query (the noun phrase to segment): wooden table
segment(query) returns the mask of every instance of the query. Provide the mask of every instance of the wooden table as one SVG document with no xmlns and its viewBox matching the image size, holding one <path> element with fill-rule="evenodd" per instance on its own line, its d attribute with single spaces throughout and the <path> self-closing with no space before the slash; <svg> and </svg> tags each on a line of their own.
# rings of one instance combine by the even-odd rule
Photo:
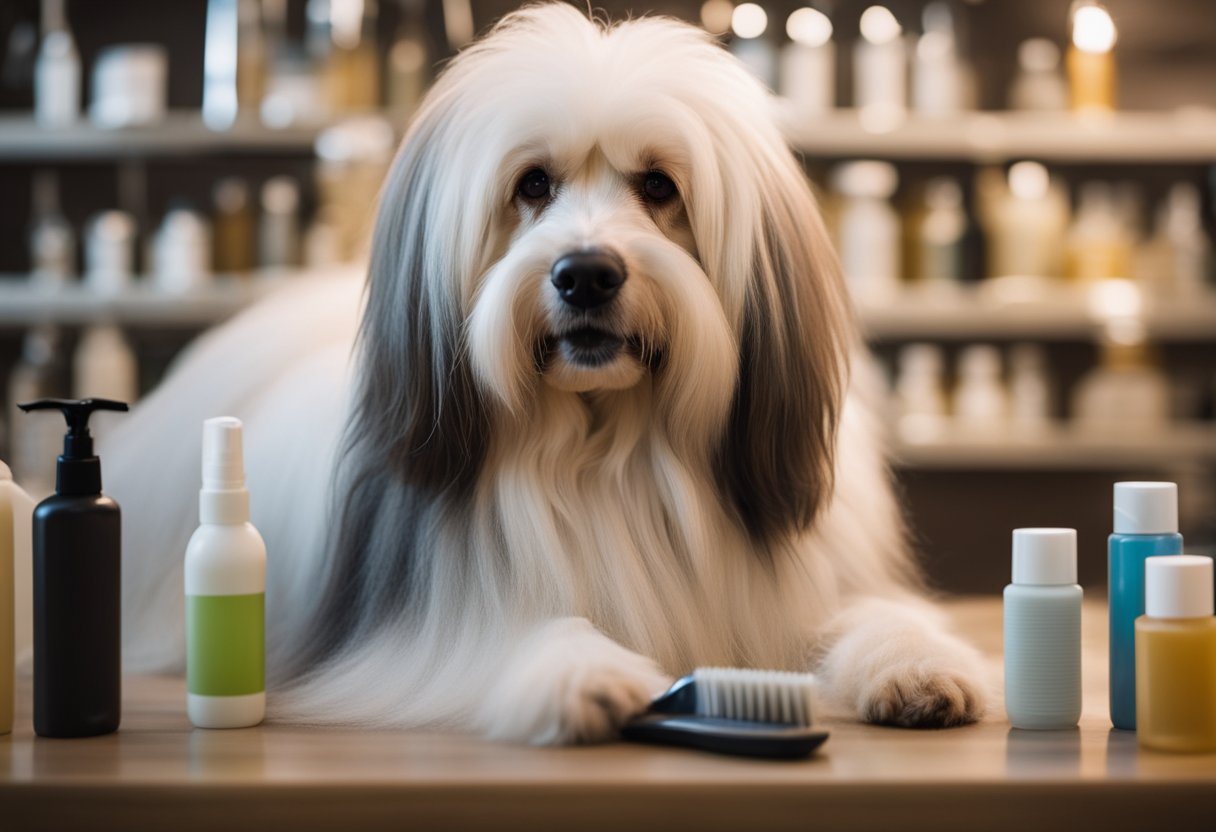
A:
<svg viewBox="0 0 1216 832">
<path fill-rule="evenodd" d="M 1085 707 L 1079 730 L 1029 733 L 1008 728 L 999 695 L 983 723 L 947 731 L 914 731 L 832 722 L 832 738 L 814 759 L 791 763 L 739 760 L 686 751 L 619 744 L 582 748 L 540 749 L 488 743 L 474 738 L 430 733 L 301 729 L 274 725 L 236 731 L 192 730 L 184 715 L 183 681 L 170 678 L 128 678 L 122 731 L 114 735 L 82 740 L 47 740 L 32 736 L 26 686 L 14 735 L 0 738 L 0 830 L 200 830 L 228 832 L 238 829 L 503 829 L 724 830 L 779 829 L 976 830 L 1117 829 L 1216 830 L 1216 755 L 1176 756 L 1138 750 L 1133 734 L 1110 730 L 1106 702 L 1105 607 L 1095 603 L 1085 608 Z M 1000 676 L 1000 600 L 993 598 L 950 602 L 957 624 L 991 655 L 994 678 Z"/>
</svg>

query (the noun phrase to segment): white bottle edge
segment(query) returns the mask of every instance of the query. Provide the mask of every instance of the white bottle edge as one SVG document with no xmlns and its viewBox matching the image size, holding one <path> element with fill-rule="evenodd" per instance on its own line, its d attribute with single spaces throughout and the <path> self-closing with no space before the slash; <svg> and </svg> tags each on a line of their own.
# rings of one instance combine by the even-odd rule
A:
<svg viewBox="0 0 1216 832">
<path fill-rule="evenodd" d="M 209 696 L 187 693 L 187 714 L 192 724 L 197 728 L 222 729 L 253 727 L 264 721 L 266 696 L 265 690 L 257 693 L 237 696 Z"/>
</svg>

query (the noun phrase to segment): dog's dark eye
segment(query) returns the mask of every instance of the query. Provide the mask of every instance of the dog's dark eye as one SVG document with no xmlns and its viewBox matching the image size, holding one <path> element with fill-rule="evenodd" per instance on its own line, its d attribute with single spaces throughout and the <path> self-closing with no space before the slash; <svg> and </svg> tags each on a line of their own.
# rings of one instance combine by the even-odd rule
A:
<svg viewBox="0 0 1216 832">
<path fill-rule="evenodd" d="M 664 202 L 676 194 L 676 187 L 673 181 L 666 175 L 658 171 L 650 171 L 645 174 L 643 185 L 643 192 L 646 198 L 653 202 Z"/>
<path fill-rule="evenodd" d="M 546 172 L 538 167 L 526 172 L 520 180 L 517 189 L 518 194 L 525 199 L 534 201 L 546 199 L 550 193 L 550 181 Z"/>
</svg>

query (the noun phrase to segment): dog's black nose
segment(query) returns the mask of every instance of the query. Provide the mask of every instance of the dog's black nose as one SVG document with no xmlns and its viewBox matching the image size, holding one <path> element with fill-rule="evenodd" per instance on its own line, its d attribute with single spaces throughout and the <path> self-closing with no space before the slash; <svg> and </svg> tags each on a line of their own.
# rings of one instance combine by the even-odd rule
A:
<svg viewBox="0 0 1216 832">
<path fill-rule="evenodd" d="M 625 266 L 618 257 L 610 253 L 598 251 L 584 251 L 566 255 L 555 263 L 551 272 L 551 282 L 564 302 L 581 309 L 589 309 L 603 305 L 614 297 L 626 278 Z"/>
</svg>

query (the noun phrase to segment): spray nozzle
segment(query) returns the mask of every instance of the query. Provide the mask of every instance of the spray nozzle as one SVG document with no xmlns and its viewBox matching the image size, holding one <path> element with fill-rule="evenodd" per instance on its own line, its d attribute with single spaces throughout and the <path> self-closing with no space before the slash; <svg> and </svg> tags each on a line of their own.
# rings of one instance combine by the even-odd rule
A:
<svg viewBox="0 0 1216 832">
<path fill-rule="evenodd" d="M 92 413 L 98 410 L 104 410 L 124 412 L 130 410 L 126 403 L 105 399 L 46 399 L 17 405 L 22 410 L 28 412 L 38 410 L 59 410 L 63 413 L 69 430 L 65 436 L 63 456 L 65 460 L 78 460 L 93 457 L 92 438 L 87 424 Z"/>
</svg>

